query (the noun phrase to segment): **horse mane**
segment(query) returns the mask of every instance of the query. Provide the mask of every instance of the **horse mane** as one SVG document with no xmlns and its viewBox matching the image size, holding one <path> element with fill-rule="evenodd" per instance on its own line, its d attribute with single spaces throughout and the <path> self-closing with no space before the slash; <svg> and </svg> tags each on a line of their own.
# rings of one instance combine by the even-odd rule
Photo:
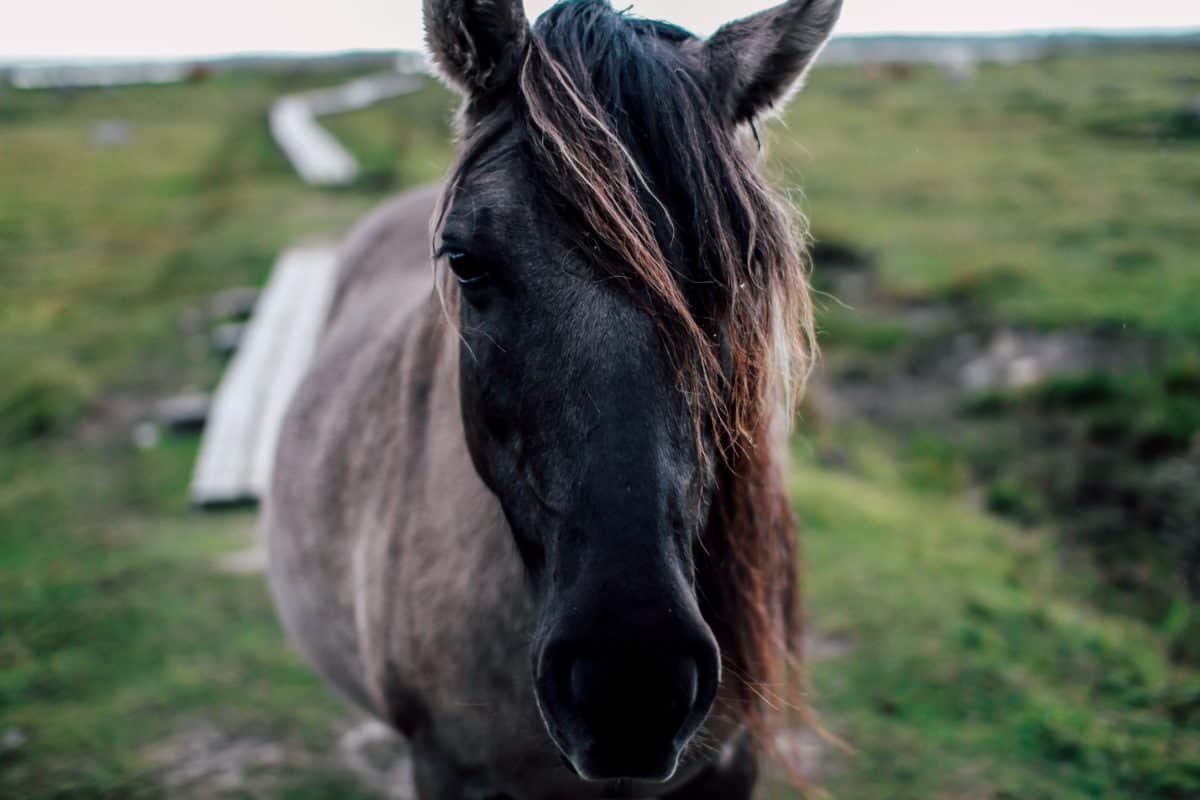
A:
<svg viewBox="0 0 1200 800">
<path fill-rule="evenodd" d="M 716 471 L 718 485 L 709 520 L 694 550 L 702 608 L 721 645 L 725 675 L 736 678 L 736 696 L 747 727 L 770 748 L 779 707 L 804 708 L 798 693 L 801 643 L 795 529 L 779 464 L 774 463 L 773 423 L 782 411 L 789 418 L 810 370 L 815 349 L 802 218 L 765 182 L 747 131 L 733 129 L 707 91 L 699 55 L 700 40 L 678 27 L 617 12 L 604 0 L 576 0 L 557 4 L 540 17 L 530 38 L 510 108 L 527 131 L 534 164 L 579 238 L 580 248 L 655 318 L 690 408 L 700 456 Z M 448 185 L 448 199 L 466 169 L 503 126 L 476 110 L 474 127 Z M 700 433 L 711 430 L 715 453 L 702 444 Z"/>
</svg>

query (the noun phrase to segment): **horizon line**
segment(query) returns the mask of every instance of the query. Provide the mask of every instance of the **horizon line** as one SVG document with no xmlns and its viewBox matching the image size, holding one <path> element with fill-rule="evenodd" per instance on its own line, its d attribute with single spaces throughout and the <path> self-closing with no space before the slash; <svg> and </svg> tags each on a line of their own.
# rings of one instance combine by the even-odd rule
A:
<svg viewBox="0 0 1200 800">
<path fill-rule="evenodd" d="M 360 47 L 349 46 L 340 48 L 270 48 L 246 50 L 224 50 L 218 49 L 167 55 L 132 54 L 110 55 L 63 54 L 27 55 L 10 57 L 0 54 L 0 68 L 134 64 L 170 64 L 224 61 L 242 59 L 272 59 L 336 58 L 356 55 L 385 57 L 410 55 L 426 58 L 428 53 L 423 49 Z M 909 31 L 872 31 L 836 33 L 830 41 L 860 41 L 876 39 L 965 39 L 998 40 L 1012 38 L 1070 38 L 1153 39 L 1200 37 L 1200 25 L 1190 26 L 1113 27 L 1072 27 L 1018 28 L 1007 30 Z"/>
</svg>

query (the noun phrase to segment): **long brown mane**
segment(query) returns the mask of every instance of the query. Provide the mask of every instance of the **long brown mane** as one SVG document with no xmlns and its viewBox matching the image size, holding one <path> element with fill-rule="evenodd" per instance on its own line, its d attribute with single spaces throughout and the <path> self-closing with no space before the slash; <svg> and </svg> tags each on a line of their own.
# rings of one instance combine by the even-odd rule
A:
<svg viewBox="0 0 1200 800">
<path fill-rule="evenodd" d="M 815 345 L 804 248 L 805 223 L 762 177 L 749 131 L 735 129 L 705 92 L 696 38 L 672 25 L 630 17 L 597 0 L 558 5 L 541 17 L 530 38 L 512 101 L 502 109 L 470 110 L 463 155 L 449 182 L 447 200 L 469 165 L 501 128 L 515 119 L 526 128 L 535 166 L 559 205 L 575 220 L 582 252 L 593 254 L 595 267 L 615 278 L 656 318 L 683 391 L 688 398 L 697 435 L 710 430 L 715 452 L 698 449 L 719 477 L 709 522 L 695 550 L 702 607 L 721 644 L 726 675 L 735 678 L 743 718 L 767 745 L 778 708 L 795 705 L 801 644 L 794 525 L 771 440 L 773 421 L 789 414 L 810 370 Z"/>
</svg>

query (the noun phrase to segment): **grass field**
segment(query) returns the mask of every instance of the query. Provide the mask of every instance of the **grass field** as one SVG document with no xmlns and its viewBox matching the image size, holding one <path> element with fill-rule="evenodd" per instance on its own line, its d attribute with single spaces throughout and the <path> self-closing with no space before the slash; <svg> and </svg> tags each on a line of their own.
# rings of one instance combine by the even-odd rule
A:
<svg viewBox="0 0 1200 800">
<path fill-rule="evenodd" d="M 818 638 L 839 644 L 811 665 L 814 699 L 828 728 L 849 742 L 852 753 L 829 748 L 815 784 L 838 798 L 1189 798 L 1200 797 L 1200 612 L 1188 592 L 1187 562 L 1199 536 L 1190 469 L 1200 460 L 1200 137 L 1183 111 L 1198 93 L 1196 49 L 1098 51 L 982 70 L 962 84 L 931 68 L 889 78 L 853 68 L 823 68 L 767 137 L 779 181 L 806 188 L 803 204 L 819 241 L 817 283 L 827 292 L 821 316 L 827 362 L 796 438 L 793 495 L 805 528 L 807 606 Z M 197 441 L 167 436 L 148 450 L 134 447 L 130 431 L 162 395 L 213 385 L 222 363 L 208 348 L 202 305 L 214 290 L 263 280 L 280 248 L 308 235 L 337 235 L 389 192 L 435 178 L 449 161 L 449 95 L 438 87 L 330 121 L 331 130 L 363 160 L 364 178 L 348 190 L 306 189 L 268 139 L 264 110 L 275 95 L 343 77 L 229 75 L 181 87 L 0 94 L 0 797 L 372 797 L 334 754 L 351 715 L 286 648 L 259 575 L 230 574 L 217 565 L 254 542 L 252 515 L 199 516 L 186 509 L 185 488 Z M 946 343 L 966 331 L 984 340 L 999 330 L 1082 337 L 1114 355 L 1020 389 L 969 390 L 926 382 L 906 384 L 943 398 L 944 414 L 859 413 L 853 390 L 934 373 Z M 98 145 L 94 126 L 108 119 L 129 123 L 125 143 Z"/>
</svg>

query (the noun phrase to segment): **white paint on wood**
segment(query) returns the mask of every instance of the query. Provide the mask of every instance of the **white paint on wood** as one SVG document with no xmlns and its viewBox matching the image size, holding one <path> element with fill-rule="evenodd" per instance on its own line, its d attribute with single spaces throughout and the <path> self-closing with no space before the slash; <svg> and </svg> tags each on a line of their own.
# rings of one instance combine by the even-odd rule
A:
<svg viewBox="0 0 1200 800">
<path fill-rule="evenodd" d="M 269 485 L 276 444 L 285 409 L 312 359 L 332 295 L 336 271 L 336 249 L 328 245 L 295 247 L 282 253 L 246 329 L 244 340 L 216 391 L 189 493 L 194 504 L 208 506 L 252 501 L 261 497 Z"/>
<path fill-rule="evenodd" d="M 316 121 L 318 116 L 361 109 L 390 98 L 412 92 L 421 85 L 422 78 L 394 73 L 383 73 L 357 79 L 340 86 L 283 97 L 274 104 L 270 112 L 271 133 L 304 181 L 314 186 L 335 186 L 350 184 L 358 176 L 358 164 L 350 153 L 326 130 Z"/>
</svg>

